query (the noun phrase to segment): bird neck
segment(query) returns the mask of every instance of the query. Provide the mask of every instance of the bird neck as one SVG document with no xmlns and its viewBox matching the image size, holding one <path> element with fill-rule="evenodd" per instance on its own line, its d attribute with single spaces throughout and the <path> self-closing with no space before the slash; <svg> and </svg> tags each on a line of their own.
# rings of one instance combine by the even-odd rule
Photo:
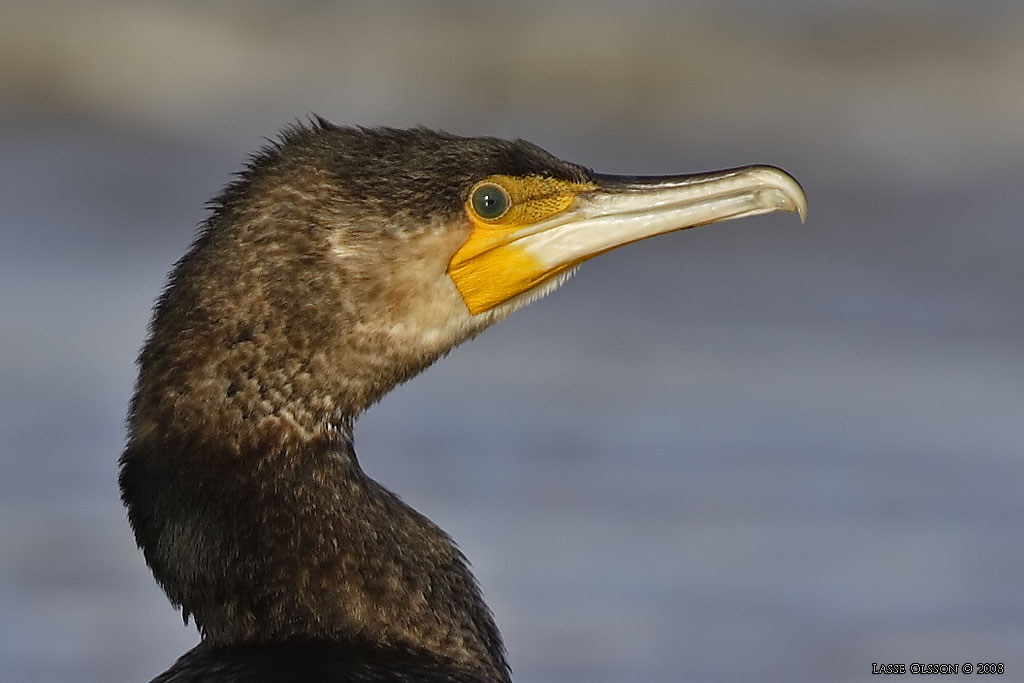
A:
<svg viewBox="0 0 1024 683">
<path fill-rule="evenodd" d="M 499 633 L 463 556 L 443 531 L 362 472 L 353 447 L 350 423 L 343 423 L 304 445 L 253 449 L 243 452 L 162 442 L 156 448 L 139 441 L 130 443 L 123 460 L 122 487 L 135 533 L 158 580 L 175 604 L 196 621 L 206 641 L 218 646 L 314 640 L 423 654 L 494 681 L 508 681 L 508 670 Z"/>
</svg>

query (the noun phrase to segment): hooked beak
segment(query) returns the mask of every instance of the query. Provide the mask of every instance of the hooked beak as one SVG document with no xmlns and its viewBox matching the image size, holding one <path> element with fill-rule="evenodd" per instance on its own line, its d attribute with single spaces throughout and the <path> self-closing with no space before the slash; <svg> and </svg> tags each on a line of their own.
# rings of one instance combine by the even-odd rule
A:
<svg viewBox="0 0 1024 683">
<path fill-rule="evenodd" d="M 452 258 L 448 270 L 472 315 L 483 313 L 519 295 L 550 291 L 541 287 L 589 258 L 617 247 L 653 236 L 717 222 L 778 211 L 797 213 L 803 222 L 808 206 L 801 186 L 791 175 L 776 167 L 759 165 L 706 173 L 675 176 L 629 176 L 595 175 L 590 182 L 576 188 L 566 208 L 539 220 L 502 229 L 477 231 Z"/>
<path fill-rule="evenodd" d="M 643 177 L 600 175 L 595 176 L 595 189 L 580 193 L 571 207 L 563 212 L 523 229 L 512 243 L 519 249 L 531 255 L 546 269 L 554 271 L 569 267 L 616 247 L 660 234 L 743 217 L 779 211 L 797 213 L 802 222 L 806 219 L 807 203 L 803 190 L 797 181 L 783 170 L 770 166 L 752 166 L 707 173 L 679 176 Z"/>
</svg>

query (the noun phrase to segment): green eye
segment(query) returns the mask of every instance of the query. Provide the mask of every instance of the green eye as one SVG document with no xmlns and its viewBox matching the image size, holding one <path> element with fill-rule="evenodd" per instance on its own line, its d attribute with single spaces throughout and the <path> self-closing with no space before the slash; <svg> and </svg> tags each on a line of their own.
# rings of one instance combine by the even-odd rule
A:
<svg viewBox="0 0 1024 683">
<path fill-rule="evenodd" d="M 504 189 L 495 183 L 483 183 L 474 189 L 471 198 L 471 206 L 482 219 L 491 220 L 501 217 L 508 210 L 510 202 L 508 195 Z"/>
</svg>

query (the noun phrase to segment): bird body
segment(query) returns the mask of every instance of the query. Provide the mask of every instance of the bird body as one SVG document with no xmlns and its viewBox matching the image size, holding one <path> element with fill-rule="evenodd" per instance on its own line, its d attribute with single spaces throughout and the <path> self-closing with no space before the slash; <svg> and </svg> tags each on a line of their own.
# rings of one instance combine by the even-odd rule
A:
<svg viewBox="0 0 1024 683">
<path fill-rule="evenodd" d="M 128 441 L 120 462 L 120 486 L 132 528 L 153 574 L 168 596 L 200 629 L 203 641 L 155 681 L 170 683 L 277 681 L 508 682 L 510 675 L 499 631 L 461 552 L 443 531 L 362 472 L 353 445 L 353 422 L 369 406 L 463 341 L 560 284 L 581 261 L 616 245 L 672 229 L 773 210 L 804 211 L 803 194 L 788 175 L 766 166 L 703 175 L 655 179 L 603 177 L 521 141 L 458 137 L 435 131 L 345 128 L 319 120 L 292 128 L 258 155 L 216 201 L 189 252 L 174 266 L 139 359 L 139 376 L 129 414 Z"/>
</svg>

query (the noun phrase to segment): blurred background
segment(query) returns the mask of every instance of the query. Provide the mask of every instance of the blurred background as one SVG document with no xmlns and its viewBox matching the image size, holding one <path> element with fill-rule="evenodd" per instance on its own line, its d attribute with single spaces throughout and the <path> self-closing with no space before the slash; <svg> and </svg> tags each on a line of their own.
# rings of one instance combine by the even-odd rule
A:
<svg viewBox="0 0 1024 683">
<path fill-rule="evenodd" d="M 1019 2 L 752 0 L 473 3 L 185 2 L 6 0 L 0 12 L 0 667 L 5 683 L 148 681 L 197 640 L 153 583 L 125 521 L 114 481 L 136 353 L 166 272 L 189 243 L 207 201 L 277 129 L 313 112 L 344 124 L 429 125 L 458 133 L 521 137 L 597 170 L 627 174 L 689 172 L 761 162 L 783 166 L 803 182 L 811 205 L 807 224 L 783 214 L 657 238 L 592 260 L 559 293 L 515 315 L 391 395 L 357 424 L 357 445 L 367 471 L 448 530 L 469 556 L 504 634 L 517 682 L 867 681 L 873 662 L 1005 662 L 1008 680 L 1024 677 L 1024 228 L 1024 9 Z"/>
</svg>

